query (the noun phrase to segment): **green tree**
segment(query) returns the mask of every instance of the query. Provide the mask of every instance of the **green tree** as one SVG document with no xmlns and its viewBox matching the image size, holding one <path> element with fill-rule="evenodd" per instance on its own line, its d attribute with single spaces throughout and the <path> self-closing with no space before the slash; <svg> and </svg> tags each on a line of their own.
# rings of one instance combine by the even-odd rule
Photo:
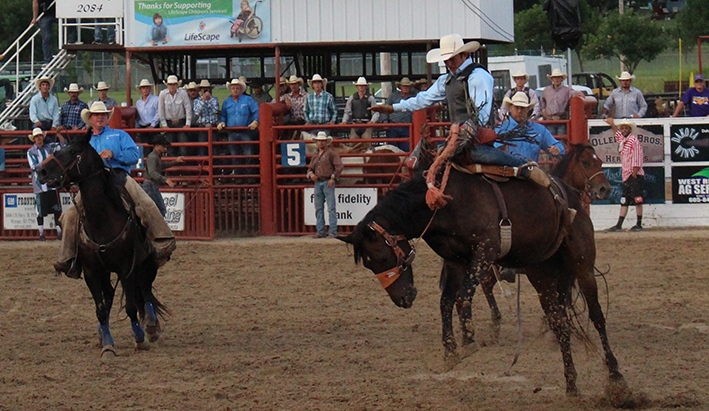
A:
<svg viewBox="0 0 709 411">
<path fill-rule="evenodd" d="M 2 0 L 2 8 L 5 12 L 0 14 L 0 53 L 2 53 L 28 26 L 32 19 L 32 0 Z M 41 48 L 41 40 L 36 40 L 35 47 Z"/>
<path fill-rule="evenodd" d="M 551 37 L 551 27 L 541 4 L 537 4 L 529 9 L 516 13 L 514 17 L 515 25 L 515 47 L 519 52 L 523 52 L 527 50 L 533 50 L 537 51 L 543 48 L 548 51 L 554 49 L 554 44 Z"/>
<path fill-rule="evenodd" d="M 663 51 L 667 48 L 670 43 L 661 25 L 655 22 L 629 12 L 621 15 L 616 11 L 611 11 L 601 20 L 597 30 L 587 35 L 582 53 L 586 57 L 590 59 L 607 58 L 614 56 L 618 57 L 625 56 L 625 63 L 628 70 L 632 73 L 641 61 L 652 61 Z"/>
<path fill-rule="evenodd" d="M 679 30 L 679 34 L 683 39 L 683 43 L 686 42 L 689 47 L 696 43 L 697 36 L 709 35 L 709 27 L 706 25 L 709 20 L 709 9 L 706 0 L 687 0 L 685 6 L 680 12 L 675 19 Z"/>
</svg>

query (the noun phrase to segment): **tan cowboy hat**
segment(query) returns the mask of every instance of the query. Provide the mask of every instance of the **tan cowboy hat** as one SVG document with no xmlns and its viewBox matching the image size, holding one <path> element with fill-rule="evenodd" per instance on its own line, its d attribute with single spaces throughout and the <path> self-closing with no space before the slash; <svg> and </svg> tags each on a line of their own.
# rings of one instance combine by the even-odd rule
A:
<svg viewBox="0 0 709 411">
<path fill-rule="evenodd" d="M 633 80 L 637 77 L 635 75 L 631 75 L 628 71 L 623 71 L 620 77 L 616 76 L 617 79 L 620 80 Z"/>
<path fill-rule="evenodd" d="M 400 82 L 395 82 L 396 86 L 413 86 L 415 83 L 411 81 L 408 77 L 403 77 Z"/>
<path fill-rule="evenodd" d="M 513 80 L 515 78 L 523 77 L 527 80 L 529 79 L 529 75 L 523 70 L 519 70 L 514 74 L 512 76 Z"/>
<path fill-rule="evenodd" d="M 323 89 L 326 87 L 327 83 L 327 78 L 322 78 L 320 74 L 314 74 L 312 78 L 308 80 L 308 84 L 311 88 L 312 87 L 312 83 L 316 81 L 321 81 L 323 85 Z"/>
<path fill-rule="evenodd" d="M 243 82 L 246 85 L 250 84 L 250 81 L 244 76 L 239 76 L 239 80 Z"/>
<path fill-rule="evenodd" d="M 317 133 L 317 135 L 312 139 L 315 141 L 321 141 L 325 140 L 329 143 L 332 141 L 333 137 L 327 135 L 327 133 L 323 131 L 321 131 Z"/>
<path fill-rule="evenodd" d="M 102 81 L 100 81 L 95 88 L 95 90 L 99 91 L 102 90 L 107 90 L 111 88 L 106 82 Z"/>
<path fill-rule="evenodd" d="M 139 84 L 139 85 L 136 86 L 137 89 L 139 89 L 142 87 L 151 87 L 154 85 L 147 79 L 142 79 Z"/>
<path fill-rule="evenodd" d="M 80 89 L 77 83 L 71 83 L 68 89 L 65 86 L 64 91 L 65 93 L 74 92 L 78 92 L 80 95 L 84 90 L 84 88 L 82 86 Z"/>
<path fill-rule="evenodd" d="M 172 84 L 177 84 L 178 86 L 179 87 L 182 83 L 177 77 L 176 75 L 169 75 L 166 81 L 162 81 L 167 85 Z"/>
<path fill-rule="evenodd" d="M 287 84 L 288 82 L 288 81 L 285 77 L 281 76 L 279 80 L 279 85 Z"/>
<path fill-rule="evenodd" d="M 427 53 L 426 57 L 427 63 L 436 63 L 448 60 L 449 59 L 454 56 L 464 52 L 474 52 L 479 49 L 480 45 L 476 40 L 468 43 L 464 43 L 462 36 L 458 34 L 451 34 L 442 37 L 440 40 L 440 48 L 432 49 Z"/>
<path fill-rule="evenodd" d="M 506 107 L 510 105 L 514 105 L 520 107 L 530 108 L 537 104 L 533 101 L 531 101 L 525 93 L 520 90 L 513 95 L 511 99 L 508 97 L 503 98 L 503 106 Z"/>
<path fill-rule="evenodd" d="M 635 126 L 636 127 L 634 122 L 627 118 L 623 118 L 617 125 L 619 127 L 624 126 L 628 126 L 631 128 L 631 132 L 635 130 Z"/>
<path fill-rule="evenodd" d="M 567 78 L 567 74 L 566 73 L 562 73 L 560 69 L 556 68 L 554 69 L 553 69 L 552 73 L 547 75 L 548 78 L 557 77 L 562 77 L 563 79 Z"/>
<path fill-rule="evenodd" d="M 361 85 L 368 86 L 371 84 L 366 81 L 365 77 L 359 77 L 356 82 L 353 82 L 353 85 Z"/>
<path fill-rule="evenodd" d="M 100 101 L 96 101 L 92 103 L 89 109 L 83 109 L 81 112 L 81 117 L 84 122 L 88 124 L 91 114 L 98 114 L 105 113 L 109 114 L 109 120 L 114 112 L 113 108 L 107 109 L 104 103 Z"/>
<path fill-rule="evenodd" d="M 293 84 L 297 83 L 301 85 L 303 84 L 303 79 L 298 77 L 294 75 L 291 75 L 287 82 L 289 84 Z"/>
<path fill-rule="evenodd" d="M 55 82 L 56 81 L 52 78 L 46 77 L 47 76 L 35 79 L 35 86 L 39 91 L 41 83 L 46 82 L 48 82 L 50 86 L 50 89 L 54 86 Z"/>
<path fill-rule="evenodd" d="M 199 88 L 213 88 L 213 87 L 208 80 L 204 79 L 200 81 Z"/>
<path fill-rule="evenodd" d="M 233 85 L 237 85 L 241 87 L 242 91 L 242 93 L 246 91 L 247 86 L 246 85 L 241 79 L 242 78 L 235 78 L 237 79 L 232 79 L 231 81 L 226 83 L 227 90 L 228 89 L 230 89 L 230 86 Z"/>
<path fill-rule="evenodd" d="M 199 88 L 196 82 L 192 81 L 193 82 L 190 82 L 182 88 L 186 89 L 184 90 L 190 90 Z"/>
<path fill-rule="evenodd" d="M 30 133 L 28 136 L 28 138 L 32 141 L 33 141 L 35 136 L 40 135 L 45 136 L 45 135 L 44 131 L 40 128 L 34 128 L 31 135 Z"/>
</svg>

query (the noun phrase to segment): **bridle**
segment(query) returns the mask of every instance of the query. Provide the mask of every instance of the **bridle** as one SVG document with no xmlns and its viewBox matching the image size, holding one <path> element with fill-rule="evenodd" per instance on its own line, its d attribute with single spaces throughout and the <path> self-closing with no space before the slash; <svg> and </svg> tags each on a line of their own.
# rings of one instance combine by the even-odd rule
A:
<svg viewBox="0 0 709 411">
<path fill-rule="evenodd" d="M 585 169 L 582 167 L 580 167 L 581 173 L 583 175 L 584 179 L 584 189 L 580 191 L 583 194 L 590 196 L 591 185 L 591 181 L 595 178 L 603 174 L 604 174 L 603 168 L 589 177 L 586 173 Z M 580 152 L 579 155 L 580 157 Z"/>
<path fill-rule="evenodd" d="M 397 235 L 393 236 L 387 232 L 384 228 L 377 223 L 373 221 L 368 224 L 369 228 L 384 238 L 386 244 L 390 247 L 397 257 L 397 265 L 394 267 L 376 275 L 376 276 L 383 288 L 387 288 L 398 279 L 401 275 L 412 263 L 415 257 L 415 247 L 409 242 L 411 249 L 407 256 L 398 244 L 401 241 L 408 241 L 404 235 Z"/>
<path fill-rule="evenodd" d="M 86 153 L 87 148 L 86 148 L 69 162 L 67 165 L 62 164 L 61 162 L 57 160 L 54 154 L 47 158 L 45 165 L 49 164 L 53 162 L 61 171 L 61 172 L 58 178 L 59 182 L 58 188 L 66 188 L 66 181 L 65 181 L 69 171 L 75 168 L 80 176 L 81 172 L 79 166 L 82 160 L 82 156 Z M 98 174 L 104 170 L 103 167 L 95 172 L 73 183 L 77 184 L 90 178 Z"/>
</svg>

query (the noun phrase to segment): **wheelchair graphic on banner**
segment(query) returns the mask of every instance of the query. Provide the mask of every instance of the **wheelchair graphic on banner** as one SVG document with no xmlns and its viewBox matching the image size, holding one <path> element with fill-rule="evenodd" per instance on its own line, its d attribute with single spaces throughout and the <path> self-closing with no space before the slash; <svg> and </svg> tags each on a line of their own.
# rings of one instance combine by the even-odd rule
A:
<svg viewBox="0 0 709 411">
<path fill-rule="evenodd" d="M 255 39 L 260 36 L 263 30 L 263 21 L 256 14 L 256 7 L 264 0 L 257 0 L 249 16 L 245 16 L 244 14 L 249 12 L 248 0 L 243 0 L 241 3 L 242 7 L 239 16 L 233 21 L 229 20 L 232 24 L 230 31 L 230 34 L 233 39 L 236 35 L 241 43 L 244 35 L 245 36 L 251 39 Z"/>
</svg>

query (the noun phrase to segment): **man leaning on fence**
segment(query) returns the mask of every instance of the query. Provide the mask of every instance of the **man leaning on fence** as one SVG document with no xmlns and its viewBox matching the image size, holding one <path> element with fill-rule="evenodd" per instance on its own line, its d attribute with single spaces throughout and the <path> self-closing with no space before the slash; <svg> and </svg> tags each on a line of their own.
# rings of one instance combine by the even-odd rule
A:
<svg viewBox="0 0 709 411">
<path fill-rule="evenodd" d="M 607 118 L 609 115 L 614 118 L 640 118 L 644 117 L 648 106 L 642 93 L 639 89 L 631 86 L 632 82 L 635 78 L 635 76 L 624 70 L 619 77 L 615 77 L 619 80 L 621 87 L 614 89 L 606 101 L 602 113 L 602 118 Z"/>
<path fill-rule="evenodd" d="M 35 85 L 39 92 L 30 101 L 29 113 L 30 119 L 36 127 L 40 128 L 45 131 L 57 128 L 61 124 L 60 111 L 57 98 L 51 94 L 51 88 L 54 86 L 55 80 L 47 77 L 35 78 Z"/>
<path fill-rule="evenodd" d="M 334 97 L 328 92 L 324 90 L 327 84 L 327 79 L 322 77 L 318 74 L 314 74 L 312 79 L 308 80 L 308 85 L 314 90 L 306 96 L 305 111 L 305 120 L 307 125 L 312 124 L 316 125 L 325 124 L 335 124 L 337 113 Z"/>
<path fill-rule="evenodd" d="M 232 156 L 250 156 L 258 154 L 258 143 L 248 144 L 232 144 L 235 142 L 258 142 L 258 133 L 256 130 L 258 126 L 259 112 L 259 107 L 251 97 L 243 94 L 246 89 L 246 84 L 240 79 L 234 79 L 226 85 L 230 92 L 230 96 L 226 98 L 222 106 L 220 121 L 217 128 L 221 130 L 225 127 L 248 127 L 249 130 L 228 131 L 228 140 L 233 143 L 229 145 L 230 152 Z M 232 159 L 232 165 L 236 166 L 253 164 L 254 160 L 250 158 L 245 159 Z M 233 174 L 252 174 L 257 172 L 253 170 L 248 170 L 242 167 L 238 167 L 233 169 Z"/>
<path fill-rule="evenodd" d="M 350 96 L 347 101 L 342 121 L 342 124 L 354 123 L 359 124 L 367 123 L 372 124 L 377 123 L 380 116 L 380 112 L 373 112 L 368 109 L 377 105 L 376 100 L 373 95 L 369 94 L 369 84 L 364 77 L 359 77 L 357 81 L 352 83 L 357 88 L 357 92 Z M 361 138 L 368 139 L 372 138 L 373 128 L 352 128 L 350 134 L 350 139 L 357 139 Z"/>
<path fill-rule="evenodd" d="M 135 125 L 139 128 L 154 128 L 158 127 L 160 119 L 159 116 L 159 98 L 151 93 L 153 85 L 148 79 L 142 79 L 136 87 L 141 95 L 136 104 L 136 109 L 139 114 Z"/>
<path fill-rule="evenodd" d="M 194 100 L 194 112 L 197 117 L 196 123 L 198 128 L 206 128 L 218 126 L 219 105 L 218 98 L 212 95 L 212 91 L 213 87 L 207 79 L 202 79 L 199 85 L 202 95 Z M 201 142 L 206 143 L 209 139 L 208 131 L 200 131 L 198 139 Z M 199 152 L 199 156 L 208 156 L 208 147 L 200 147 Z M 216 135 L 214 133 L 213 140 Z"/>
<path fill-rule="evenodd" d="M 159 117 L 162 128 L 189 128 L 191 124 L 193 112 L 191 101 L 187 93 L 184 89 L 178 88 L 181 83 L 175 75 L 170 75 L 165 82 L 167 89 L 160 92 L 159 97 Z M 172 143 L 178 141 L 182 143 L 189 142 L 187 132 L 182 131 L 180 132 L 168 132 L 165 137 Z M 180 147 L 180 155 L 187 156 L 187 147 Z"/>
</svg>

